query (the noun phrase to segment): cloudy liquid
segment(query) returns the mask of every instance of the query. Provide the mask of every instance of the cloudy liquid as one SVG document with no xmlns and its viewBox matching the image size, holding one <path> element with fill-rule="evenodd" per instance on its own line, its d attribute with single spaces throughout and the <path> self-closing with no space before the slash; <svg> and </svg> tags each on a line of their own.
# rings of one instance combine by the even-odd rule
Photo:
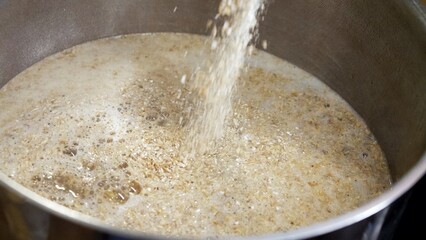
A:
<svg viewBox="0 0 426 240">
<path fill-rule="evenodd" d="M 48 57 L 24 71 L 0 89 L 0 170 L 16 181 L 37 193 L 58 203 L 116 226 L 156 234 L 199 237 L 236 235 L 241 236 L 287 231 L 328 219 L 354 209 L 390 188 L 390 177 L 384 156 L 374 137 L 360 118 L 342 99 L 317 79 L 287 62 L 264 52 L 255 50 L 248 60 L 238 82 L 238 90 L 232 99 L 233 112 L 226 122 L 223 138 L 213 150 L 190 161 L 182 158 L 180 153 L 189 131 L 189 116 L 186 112 L 192 96 L 187 84 L 182 84 L 181 77 L 192 73 L 210 47 L 203 36 L 172 33 L 158 33 L 121 36 L 85 43 Z"/>
</svg>

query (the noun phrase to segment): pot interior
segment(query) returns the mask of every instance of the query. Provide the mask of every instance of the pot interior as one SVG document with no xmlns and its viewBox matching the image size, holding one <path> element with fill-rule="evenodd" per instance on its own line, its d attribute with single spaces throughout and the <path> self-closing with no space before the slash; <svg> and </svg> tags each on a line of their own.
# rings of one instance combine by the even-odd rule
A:
<svg viewBox="0 0 426 240">
<path fill-rule="evenodd" d="M 418 164 L 426 161 L 423 156 L 426 145 L 426 65 L 426 46 L 425 19 L 413 10 L 412 3 L 401 4 L 397 1 L 336 1 L 306 2 L 291 0 L 289 1 L 271 1 L 264 19 L 260 24 L 260 37 L 268 41 L 267 51 L 294 64 L 322 80 L 348 102 L 365 121 L 378 140 L 387 158 L 392 177 L 396 183 Z M 150 32 L 178 32 L 207 34 L 205 24 L 216 12 L 218 1 L 184 1 L 170 0 L 116 1 L 112 0 L 76 1 L 4 1 L 0 2 L 0 44 L 2 53 L 0 57 L 0 87 L 20 72 L 45 57 L 75 45 L 95 39 L 124 34 Z"/>
</svg>

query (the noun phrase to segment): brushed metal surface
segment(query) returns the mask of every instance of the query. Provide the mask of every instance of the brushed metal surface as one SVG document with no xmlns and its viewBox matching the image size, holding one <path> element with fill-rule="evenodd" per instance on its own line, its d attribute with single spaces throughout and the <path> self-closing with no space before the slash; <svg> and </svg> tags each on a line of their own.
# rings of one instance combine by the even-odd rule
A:
<svg viewBox="0 0 426 240">
<path fill-rule="evenodd" d="M 413 20 L 413 13 L 405 13 L 410 10 L 398 0 L 398 6 L 391 1 L 370 1 L 366 0 L 350 1 L 311 1 L 303 4 L 298 1 L 276 1 L 269 10 L 260 35 L 269 41 L 268 51 L 292 62 L 321 79 L 348 101 L 355 110 L 361 115 L 377 138 L 386 155 L 394 180 L 398 179 L 414 165 L 425 151 L 426 141 L 426 27 Z"/>
<path fill-rule="evenodd" d="M 79 0 L 68 1 L 64 0 L 59 1 L 53 0 L 34 1 L 22 0 L 0 0 L 0 47 L 1 51 L 0 60 L 0 67 L 2 71 L 0 75 L 0 86 L 31 65 L 49 55 L 80 43 L 105 37 L 123 34 L 146 32 L 177 32 L 206 33 L 206 21 L 214 15 L 216 10 L 214 1 L 172 0 L 93 0 L 89 1 Z M 172 12 L 176 6 L 176 11 Z"/>
</svg>

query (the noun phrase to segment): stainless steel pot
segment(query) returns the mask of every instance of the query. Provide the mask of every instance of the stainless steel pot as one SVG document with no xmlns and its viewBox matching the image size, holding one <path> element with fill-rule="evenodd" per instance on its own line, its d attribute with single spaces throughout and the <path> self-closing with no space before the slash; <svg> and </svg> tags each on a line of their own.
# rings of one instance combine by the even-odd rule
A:
<svg viewBox="0 0 426 240">
<path fill-rule="evenodd" d="M 321 79 L 350 103 L 364 119 L 377 138 L 386 155 L 395 185 L 392 189 L 355 210 L 330 220 L 289 232 L 257 237 L 271 239 L 296 239 L 309 238 L 376 239 L 391 204 L 406 193 L 421 177 L 426 171 L 426 27 L 425 6 L 417 0 L 397 1 L 339 0 L 310 1 L 286 0 L 272 2 L 261 25 L 261 39 L 268 39 L 268 51 L 293 63 Z M 214 15 L 217 8 L 217 1 L 185 0 L 101 0 L 85 1 L 81 0 L 67 1 L 47 0 L 41 1 L 19 0 L 0 0 L 0 87 L 24 69 L 47 56 L 77 44 L 96 39 L 115 35 L 142 32 L 185 32 L 205 34 L 205 22 Z M 5 221 L 16 238 L 44 239 L 58 229 L 73 233 L 82 232 L 85 237 L 106 233 L 120 236 L 144 238 L 160 237 L 117 229 L 52 202 L 37 195 L 8 178 L 5 174 L 0 173 L 0 181 L 4 188 L 0 193 L 0 202 L 3 206 Z M 0 238 L 12 236 L 4 228 Z M 61 238 L 67 238 L 62 231 Z"/>
</svg>

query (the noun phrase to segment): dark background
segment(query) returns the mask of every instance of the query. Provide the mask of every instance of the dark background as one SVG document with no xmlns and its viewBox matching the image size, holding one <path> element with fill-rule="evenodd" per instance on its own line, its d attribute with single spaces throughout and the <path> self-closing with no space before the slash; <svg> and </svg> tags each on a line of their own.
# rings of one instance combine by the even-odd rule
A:
<svg viewBox="0 0 426 240">
<path fill-rule="evenodd" d="M 403 240 L 410 239 L 426 239 L 426 195 L 425 197 L 426 189 L 426 175 L 424 175 L 422 179 L 416 184 L 409 194 L 412 194 L 407 199 L 398 223 L 395 225 L 393 236 L 384 238 L 383 239 Z"/>
</svg>

